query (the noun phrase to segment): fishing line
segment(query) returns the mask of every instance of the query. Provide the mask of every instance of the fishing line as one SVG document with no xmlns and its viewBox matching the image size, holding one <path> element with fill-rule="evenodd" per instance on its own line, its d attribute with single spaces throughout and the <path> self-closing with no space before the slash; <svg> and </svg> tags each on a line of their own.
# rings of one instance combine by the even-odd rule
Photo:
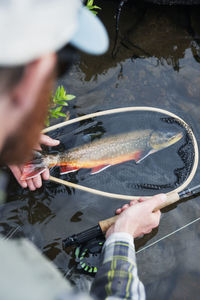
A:
<svg viewBox="0 0 200 300">
<path fill-rule="evenodd" d="M 190 222 L 176 230 L 168 234 L 154 242 L 141 249 L 137 251 L 136 250 L 136 254 L 137 254 L 156 244 L 157 244 L 161 241 L 167 238 L 180 231 L 183 229 L 184 229 L 198 221 L 200 221 L 200 217 L 198 217 L 198 218 Z"/>
<path fill-rule="evenodd" d="M 69 246 L 75 245 L 77 246 L 75 249 L 74 254 L 74 258 L 77 265 L 76 266 L 77 270 L 81 270 L 86 272 L 87 273 L 96 273 L 98 270 L 100 265 L 100 261 L 99 257 L 102 249 L 102 247 L 105 241 L 105 238 L 102 232 L 98 234 L 95 234 L 97 235 L 90 238 L 92 239 L 87 240 L 87 231 L 86 231 L 76 235 L 74 235 L 63 240 L 63 247 L 64 249 Z M 161 241 L 186 228 L 198 221 L 200 221 L 200 217 L 198 217 L 198 218 L 190 222 L 176 230 L 168 234 L 154 242 L 139 250 L 135 252 L 137 254 L 157 244 Z M 92 229 L 92 228 L 89 230 L 91 235 L 93 229 L 93 234 L 94 232 L 94 228 Z"/>
<path fill-rule="evenodd" d="M 166 116 L 160 120 L 170 124 L 171 120 L 185 130 L 192 146 L 192 153 L 189 154 L 189 160 L 192 159 L 193 165 L 189 166 L 185 163 L 188 159 L 188 153 L 182 152 L 183 147 L 186 147 L 186 151 L 189 149 L 183 144 L 179 150 L 180 154 L 182 153 L 181 158 L 185 165 L 183 169 L 176 169 L 180 173 L 181 178 L 180 182 L 175 183 L 174 189 L 169 192 L 165 190 L 166 195 L 172 192 L 179 192 L 185 189 L 189 184 L 192 180 L 196 172 L 198 164 L 199 156 L 198 147 L 196 139 L 192 130 L 188 124 L 181 118 L 173 113 L 167 111 L 162 109 L 151 107 L 127 107 L 114 109 L 93 113 L 73 119 L 63 122 L 47 128 L 42 131 L 42 133 L 47 133 L 59 128 L 93 118 L 126 112 L 151 112 L 161 114 Z M 119 199 L 124 200 L 128 200 L 137 199 L 141 197 L 141 195 L 136 196 L 134 195 L 126 195 L 122 194 L 105 192 L 100 190 L 73 183 L 65 180 L 50 176 L 50 180 L 67 186 L 73 188 L 88 192 L 94 194 L 106 197 Z M 152 188 L 156 187 L 155 183 L 150 185 L 141 183 L 140 189 L 152 187 Z M 154 193 L 162 192 L 162 185 L 157 188 Z M 133 188 L 137 188 L 137 184 L 133 184 Z M 186 177 L 184 174 L 184 169 L 186 169 Z M 142 197 L 146 197 L 151 195 L 142 195 Z M 191 152 L 191 147 L 188 152 Z"/>
<path fill-rule="evenodd" d="M 15 228 L 10 230 L 10 231 L 7 235 L 2 237 L 1 240 L 7 240 L 11 238 L 19 229 L 20 231 L 22 227 L 19 225 Z"/>
</svg>

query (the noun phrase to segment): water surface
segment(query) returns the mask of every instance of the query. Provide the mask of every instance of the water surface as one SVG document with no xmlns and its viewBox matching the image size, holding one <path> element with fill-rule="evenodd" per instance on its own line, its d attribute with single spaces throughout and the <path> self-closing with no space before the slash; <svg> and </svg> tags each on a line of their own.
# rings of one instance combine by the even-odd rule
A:
<svg viewBox="0 0 200 300">
<path fill-rule="evenodd" d="M 70 102 L 69 110 L 72 117 L 113 108 L 129 106 L 151 106 L 169 110 L 184 118 L 194 130 L 196 137 L 199 142 L 200 106 L 200 52 L 199 48 L 200 34 L 199 7 L 188 8 L 182 7 L 160 7 L 129 2 L 122 10 L 119 27 L 119 35 L 116 48 L 113 53 L 115 38 L 115 22 L 116 2 L 110 1 L 96 1 L 97 5 L 101 6 L 102 10 L 99 14 L 108 29 L 110 40 L 110 49 L 105 55 L 98 57 L 93 57 L 86 55 L 81 55 L 80 60 L 72 69 L 58 84 L 63 84 L 69 93 L 76 95 L 74 102 Z M 1 207 L 1 231 L 10 238 L 20 236 L 26 236 L 41 249 L 71 281 L 80 289 L 87 289 L 91 282 L 91 277 L 76 270 L 72 257 L 72 251 L 63 251 L 61 244 L 62 239 L 70 235 L 81 231 L 97 224 L 100 219 L 104 219 L 113 215 L 116 208 L 123 203 L 119 200 L 113 200 L 60 186 L 47 182 L 40 190 L 33 192 L 21 189 L 12 178 L 9 187 L 9 196 L 6 204 Z M 148 299 L 199 299 L 200 259 L 200 223 L 197 222 L 178 232 L 137 254 L 137 258 L 140 278 L 145 284 Z M 160 227 L 136 243 L 137 251 L 196 219 L 200 216 L 200 197 L 196 197 L 163 210 Z M 112 122 L 112 128 L 102 128 L 104 124 L 96 123 L 98 135 L 110 134 L 123 128 L 123 118 L 120 122 Z M 82 134 L 86 142 L 92 138 L 87 129 Z M 72 146 L 78 140 L 70 139 L 70 134 L 64 143 Z M 190 186 L 199 183 L 199 170 Z M 69 175 L 69 179 L 81 181 L 73 176 Z M 52 135 L 58 134 L 62 137 L 62 132 L 57 132 Z"/>
</svg>

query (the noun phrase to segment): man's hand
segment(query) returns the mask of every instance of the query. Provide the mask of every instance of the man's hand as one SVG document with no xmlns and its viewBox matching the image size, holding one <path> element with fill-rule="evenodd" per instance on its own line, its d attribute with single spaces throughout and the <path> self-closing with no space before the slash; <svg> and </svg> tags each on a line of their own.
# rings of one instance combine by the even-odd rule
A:
<svg viewBox="0 0 200 300">
<path fill-rule="evenodd" d="M 160 194 L 155 196 L 144 201 L 142 198 L 137 201 L 132 201 L 130 205 L 125 205 L 120 209 L 117 210 L 116 213 L 120 213 L 119 217 L 115 223 L 108 229 L 106 233 L 106 237 L 110 236 L 112 233 L 119 232 L 125 232 L 131 234 L 135 238 L 144 234 L 150 233 L 153 229 L 159 225 L 161 213 L 160 210 L 153 212 L 156 207 L 166 201 L 166 194 Z"/>
<path fill-rule="evenodd" d="M 42 179 L 44 180 L 48 180 L 49 178 L 49 171 L 48 169 L 41 174 L 32 179 L 24 180 L 22 180 L 20 179 L 22 174 L 23 166 L 24 165 L 18 166 L 14 165 L 10 165 L 9 167 L 19 184 L 24 188 L 28 188 L 27 187 L 32 191 L 33 191 L 42 186 Z M 57 146 L 60 142 L 59 140 L 55 140 L 46 135 L 41 134 L 40 138 L 39 143 L 37 146 L 36 144 L 35 150 L 41 150 L 41 149 L 40 145 L 42 144 L 48 146 Z"/>
</svg>

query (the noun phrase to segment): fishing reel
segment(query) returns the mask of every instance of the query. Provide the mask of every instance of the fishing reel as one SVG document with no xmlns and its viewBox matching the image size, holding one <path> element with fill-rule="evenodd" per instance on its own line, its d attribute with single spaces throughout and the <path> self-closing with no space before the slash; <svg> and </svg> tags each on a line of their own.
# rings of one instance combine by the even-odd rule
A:
<svg viewBox="0 0 200 300">
<path fill-rule="evenodd" d="M 80 245 L 76 248 L 74 253 L 75 255 L 75 261 L 77 264 L 77 269 L 85 272 L 91 274 L 96 274 L 100 265 L 100 256 L 105 239 L 104 237 L 99 237 L 88 241 Z"/>
<path fill-rule="evenodd" d="M 102 236 L 101 238 L 95 238 L 91 240 L 86 242 L 75 249 L 75 260 L 77 264 L 77 269 L 91 274 L 95 274 L 97 272 L 100 265 L 100 257 L 101 251 L 105 240 Z"/>
<path fill-rule="evenodd" d="M 96 273 L 98 269 L 100 262 L 100 255 L 102 248 L 103 245 L 105 241 L 105 238 L 100 225 L 99 224 L 82 232 L 68 237 L 62 241 L 63 249 L 65 249 L 72 246 L 77 246 L 74 251 L 75 261 L 77 264 L 77 269 L 92 274 Z"/>
</svg>

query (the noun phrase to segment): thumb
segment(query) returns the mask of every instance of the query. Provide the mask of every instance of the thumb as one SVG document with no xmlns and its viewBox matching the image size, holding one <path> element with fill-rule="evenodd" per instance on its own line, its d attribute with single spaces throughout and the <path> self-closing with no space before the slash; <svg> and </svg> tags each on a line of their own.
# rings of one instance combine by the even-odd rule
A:
<svg viewBox="0 0 200 300">
<path fill-rule="evenodd" d="M 164 203 L 167 199 L 167 198 L 166 194 L 159 194 L 154 196 L 148 200 L 144 202 L 143 203 L 147 205 L 151 210 L 152 211 L 154 211 L 159 210 L 159 206 Z"/>
<path fill-rule="evenodd" d="M 60 141 L 58 140 L 53 139 L 46 135 L 43 135 L 43 133 L 40 137 L 40 144 L 43 144 L 47 146 L 55 146 L 59 145 Z"/>
</svg>

